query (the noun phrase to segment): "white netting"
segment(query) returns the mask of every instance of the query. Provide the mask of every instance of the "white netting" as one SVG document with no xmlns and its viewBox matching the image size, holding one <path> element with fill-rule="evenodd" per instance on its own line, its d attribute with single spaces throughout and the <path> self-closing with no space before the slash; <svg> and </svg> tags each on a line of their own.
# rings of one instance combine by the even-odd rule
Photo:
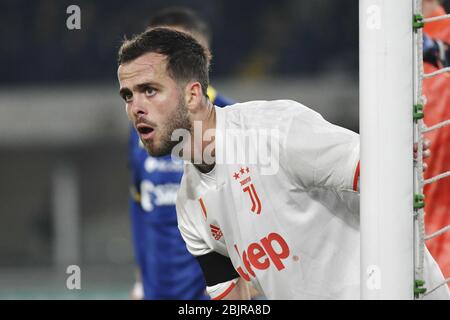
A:
<svg viewBox="0 0 450 320">
<path fill-rule="evenodd" d="M 429 295 L 430 294 L 442 286 L 448 284 L 446 283 L 450 282 L 450 278 L 445 279 L 442 283 L 441 283 L 437 286 L 426 293 L 425 294 L 425 295 Z"/>
<path fill-rule="evenodd" d="M 430 78 L 435 76 L 446 72 L 450 72 L 450 67 L 446 67 L 448 68 L 443 68 L 427 74 L 422 74 L 422 78 Z"/>
<path fill-rule="evenodd" d="M 441 20 L 445 19 L 450 18 L 450 14 L 447 14 L 445 15 L 434 17 L 423 19 L 424 23 L 428 23 Z"/>
<path fill-rule="evenodd" d="M 429 240 L 434 238 L 450 230 L 450 225 L 447 226 L 439 230 L 432 234 L 425 237 L 425 240 Z"/>
<path fill-rule="evenodd" d="M 443 173 L 428 179 L 424 181 L 424 183 L 425 185 L 431 183 L 435 182 L 439 180 L 450 176 L 450 171 L 446 171 L 448 172 Z"/>
<path fill-rule="evenodd" d="M 422 0 L 416 0 L 414 10 L 414 27 L 415 31 L 414 36 L 415 45 L 414 47 L 415 59 L 414 63 L 415 67 L 414 106 L 415 104 L 414 135 L 414 141 L 417 145 L 417 158 L 414 165 L 415 175 L 414 191 L 415 195 L 415 212 L 414 216 L 415 220 L 416 257 L 415 264 L 415 293 L 418 298 L 423 297 L 423 292 L 420 287 L 423 276 L 424 255 L 425 241 L 438 236 L 450 230 L 450 225 L 445 227 L 430 235 L 425 236 L 424 222 L 423 195 L 423 188 L 425 184 L 429 184 L 450 176 L 450 171 L 438 175 L 424 181 L 423 172 L 423 134 L 443 127 L 450 124 L 450 118 L 429 128 L 424 125 L 422 112 L 425 101 L 423 95 L 423 79 L 433 77 L 446 72 L 450 72 L 450 68 L 444 68 L 428 74 L 424 74 L 423 59 L 423 33 L 422 29 L 423 23 L 427 23 L 450 18 L 450 14 L 426 19 L 422 19 Z M 430 294 L 450 281 L 450 277 L 434 288 L 428 290 L 424 295 Z"/>
<path fill-rule="evenodd" d="M 424 250 L 425 233 L 424 230 L 424 214 L 423 207 L 419 204 L 424 200 L 421 198 L 423 187 L 423 177 L 422 173 L 423 169 L 423 137 L 422 133 L 423 121 L 418 115 L 414 120 L 414 142 L 417 146 L 417 158 L 414 163 L 414 189 L 415 213 L 414 217 L 415 235 L 415 245 L 416 249 L 415 256 L 415 281 L 421 281 L 423 278 Z M 422 29 L 418 28 L 414 34 L 414 42 L 415 40 L 414 53 L 415 59 L 414 64 L 415 68 L 414 72 L 415 76 L 415 81 L 414 88 L 415 92 L 414 97 L 415 113 L 419 114 L 423 111 L 417 107 L 419 106 L 423 106 L 425 100 L 422 98 L 423 64 L 422 54 L 423 50 Z M 415 4 L 415 15 L 421 15 L 421 0 L 417 0 Z"/>
<path fill-rule="evenodd" d="M 425 133 L 438 129 L 439 129 L 445 126 L 450 125 L 450 119 L 445 121 L 444 121 L 437 124 L 433 126 L 429 127 L 424 130 L 424 134 Z"/>
</svg>

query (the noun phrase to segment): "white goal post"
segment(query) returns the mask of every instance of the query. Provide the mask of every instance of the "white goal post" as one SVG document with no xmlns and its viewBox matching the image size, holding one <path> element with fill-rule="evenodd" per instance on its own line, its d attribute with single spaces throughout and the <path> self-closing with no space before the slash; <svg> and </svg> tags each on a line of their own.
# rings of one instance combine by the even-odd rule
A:
<svg viewBox="0 0 450 320">
<path fill-rule="evenodd" d="M 413 29 L 412 25 L 413 13 L 413 0 L 359 0 L 360 80 L 360 120 L 361 154 L 360 186 L 361 194 L 361 299 L 414 299 L 414 250 L 413 187 L 414 183 L 413 164 L 413 122 L 414 88 Z"/>
</svg>

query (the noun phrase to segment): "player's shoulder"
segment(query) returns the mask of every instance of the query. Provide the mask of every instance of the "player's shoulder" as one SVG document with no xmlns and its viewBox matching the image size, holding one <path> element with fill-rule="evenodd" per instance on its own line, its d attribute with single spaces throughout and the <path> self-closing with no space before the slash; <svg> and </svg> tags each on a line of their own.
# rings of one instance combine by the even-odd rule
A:
<svg viewBox="0 0 450 320">
<path fill-rule="evenodd" d="M 241 103 L 237 103 L 222 109 L 224 117 L 227 123 L 238 123 L 247 127 L 263 127 L 267 128 L 274 127 L 283 127 L 292 122 L 292 120 L 299 121 L 323 120 L 320 114 L 308 107 L 296 101 L 290 100 L 274 100 L 270 101 L 260 100 Z"/>
<path fill-rule="evenodd" d="M 198 172 L 195 168 L 193 164 L 187 161 L 184 161 L 183 170 L 183 174 L 177 196 L 177 205 L 185 206 L 183 205 L 189 201 L 194 201 L 200 197 L 204 188 L 204 184 L 202 183 L 201 178 Z"/>
<path fill-rule="evenodd" d="M 268 116 L 276 114 L 277 115 L 289 117 L 290 116 L 303 114 L 305 113 L 318 114 L 317 112 L 299 102 L 293 100 L 289 100 L 258 100 L 245 102 L 241 103 L 237 103 L 230 106 L 223 108 L 231 113 Z"/>
<path fill-rule="evenodd" d="M 236 110 L 242 109 L 250 111 L 250 110 L 254 111 L 269 112 L 272 110 L 284 110 L 294 112 L 309 110 L 312 110 L 307 107 L 299 102 L 293 100 L 285 99 L 280 99 L 278 100 L 256 100 L 238 103 L 232 104 L 234 105 L 227 107 Z"/>
</svg>

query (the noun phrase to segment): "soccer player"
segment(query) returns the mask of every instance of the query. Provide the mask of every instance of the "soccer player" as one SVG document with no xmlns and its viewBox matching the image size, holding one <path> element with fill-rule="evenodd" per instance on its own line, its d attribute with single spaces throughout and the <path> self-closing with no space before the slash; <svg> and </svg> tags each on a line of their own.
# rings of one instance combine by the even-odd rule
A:
<svg viewBox="0 0 450 320">
<path fill-rule="evenodd" d="M 130 199 L 130 214 L 132 225 L 132 233 L 135 252 L 138 268 L 137 280 L 131 295 L 134 299 L 142 298 L 142 292 L 145 299 L 165 299 L 186 300 L 206 298 L 205 291 L 206 287 L 202 272 L 196 260 L 187 250 L 177 226 L 175 203 L 176 196 L 183 171 L 183 165 L 181 161 L 173 161 L 169 155 L 157 158 L 150 156 L 141 142 L 135 128 L 131 125 L 129 144 L 129 162 L 131 174 Z M 189 9 L 181 7 L 171 7 L 158 12 L 150 19 L 149 28 L 160 26 L 165 26 L 189 33 L 207 48 L 209 48 L 210 32 L 207 25 L 196 13 Z M 208 87 L 207 92 L 210 99 L 216 106 L 224 106 L 232 103 L 229 100 L 217 93 L 212 87 Z"/>
<path fill-rule="evenodd" d="M 174 154 L 185 159 L 184 172 L 177 199 L 177 213 L 179 228 L 190 252 L 197 258 L 203 270 L 209 295 L 215 299 L 246 299 L 250 297 L 248 283 L 252 284 L 269 299 L 358 299 L 360 291 L 360 249 L 358 180 L 359 138 L 357 134 L 327 122 L 319 114 L 297 102 L 288 100 L 247 102 L 223 108 L 214 107 L 207 95 L 209 62 L 205 49 L 189 35 L 165 28 L 155 28 L 123 43 L 118 54 L 120 94 L 125 102 L 127 113 L 149 153 L 154 156 Z M 431 288 L 444 279 L 435 261 L 427 254 L 425 264 L 425 281 Z M 427 298 L 448 298 L 448 288 L 444 285 Z"/>
</svg>

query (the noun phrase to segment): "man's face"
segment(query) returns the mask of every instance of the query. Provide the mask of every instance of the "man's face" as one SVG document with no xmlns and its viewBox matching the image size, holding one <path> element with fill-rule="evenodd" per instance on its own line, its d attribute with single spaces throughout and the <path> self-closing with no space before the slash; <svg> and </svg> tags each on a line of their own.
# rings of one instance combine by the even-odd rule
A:
<svg viewBox="0 0 450 320">
<path fill-rule="evenodd" d="M 172 78 L 168 75 L 166 67 L 167 61 L 165 56 L 157 53 L 147 53 L 130 62 L 119 66 L 118 75 L 120 86 L 120 94 L 125 101 L 126 105 L 126 110 L 128 117 L 139 134 L 140 138 L 150 155 L 157 157 L 169 154 L 178 141 L 171 141 L 172 132 L 176 129 L 185 129 L 190 130 L 191 125 L 184 100 L 183 91 Z"/>
</svg>

